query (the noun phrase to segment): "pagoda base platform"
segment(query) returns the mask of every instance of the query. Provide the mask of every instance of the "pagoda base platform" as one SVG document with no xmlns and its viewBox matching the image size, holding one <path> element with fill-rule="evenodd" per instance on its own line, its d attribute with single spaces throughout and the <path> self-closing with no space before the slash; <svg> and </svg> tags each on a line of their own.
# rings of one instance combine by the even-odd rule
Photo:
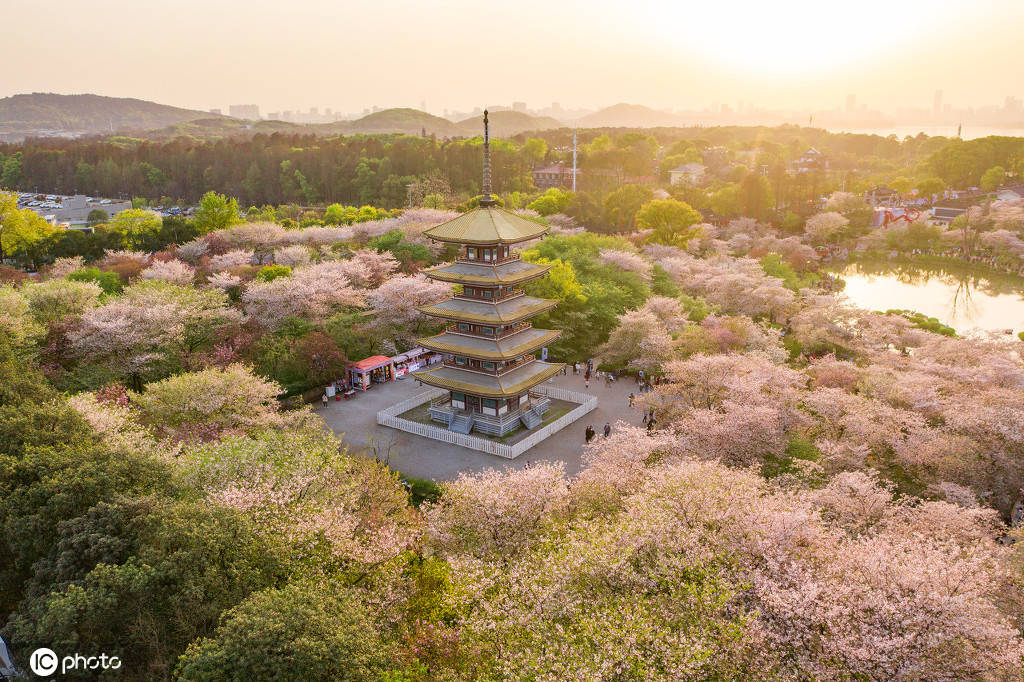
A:
<svg viewBox="0 0 1024 682">
<path fill-rule="evenodd" d="M 432 389 L 378 412 L 376 423 L 417 435 L 510 459 L 515 458 L 593 410 L 597 407 L 597 397 L 553 386 L 547 386 L 531 392 L 531 409 L 520 411 L 535 413 L 536 422 L 527 417 L 527 424 L 531 421 L 535 424 L 529 428 L 523 420 L 523 414 L 503 415 L 501 419 L 492 416 L 452 409 L 447 401 L 448 391 L 441 389 Z"/>
<path fill-rule="evenodd" d="M 474 431 L 490 436 L 504 436 L 521 427 L 528 429 L 536 428 L 543 423 L 545 414 L 549 409 L 552 400 L 544 394 L 531 394 L 531 403 L 528 408 L 511 411 L 501 415 L 491 415 L 475 410 L 460 409 L 452 406 L 450 399 L 445 395 L 431 401 L 429 412 L 432 420 L 456 432 L 468 434 Z"/>
</svg>

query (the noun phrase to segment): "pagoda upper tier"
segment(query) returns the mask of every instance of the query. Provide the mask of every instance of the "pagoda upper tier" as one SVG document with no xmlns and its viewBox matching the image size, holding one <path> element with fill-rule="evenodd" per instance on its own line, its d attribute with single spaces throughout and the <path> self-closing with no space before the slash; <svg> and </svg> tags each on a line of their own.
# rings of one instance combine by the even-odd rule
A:
<svg viewBox="0 0 1024 682">
<path fill-rule="evenodd" d="M 525 320 L 554 308 L 558 304 L 555 300 L 536 298 L 523 294 L 499 301 L 471 300 L 467 298 L 455 298 L 436 304 L 422 306 L 418 309 L 426 315 L 456 321 L 483 324 L 512 324 Z"/>
<path fill-rule="evenodd" d="M 548 230 L 547 226 L 531 221 L 495 205 L 482 205 L 453 219 L 425 231 L 423 235 L 438 241 L 463 244 L 513 244 L 540 237 Z"/>
</svg>

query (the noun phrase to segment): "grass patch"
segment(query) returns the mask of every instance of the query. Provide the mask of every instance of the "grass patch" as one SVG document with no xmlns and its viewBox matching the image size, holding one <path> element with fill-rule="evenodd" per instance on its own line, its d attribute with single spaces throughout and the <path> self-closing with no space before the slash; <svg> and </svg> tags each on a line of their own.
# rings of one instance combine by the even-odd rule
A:
<svg viewBox="0 0 1024 682">
<path fill-rule="evenodd" d="M 413 506 L 418 507 L 424 502 L 435 502 L 441 497 L 441 488 L 435 481 L 405 475 L 397 471 L 403 483 L 407 486 L 410 502 Z"/>
<path fill-rule="evenodd" d="M 779 456 L 769 455 L 765 458 L 761 468 L 762 477 L 773 478 L 785 474 L 797 473 L 797 469 L 794 465 L 794 460 L 818 461 L 822 454 L 815 446 L 811 440 L 796 436 L 792 436 L 783 454 Z"/>
</svg>

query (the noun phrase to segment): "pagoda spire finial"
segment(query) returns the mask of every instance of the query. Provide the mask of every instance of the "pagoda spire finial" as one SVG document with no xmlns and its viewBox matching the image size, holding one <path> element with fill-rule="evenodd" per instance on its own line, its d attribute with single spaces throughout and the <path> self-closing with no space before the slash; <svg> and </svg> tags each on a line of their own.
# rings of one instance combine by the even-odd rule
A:
<svg viewBox="0 0 1024 682">
<path fill-rule="evenodd" d="M 483 183 L 482 196 L 480 202 L 480 206 L 491 206 L 497 204 L 491 194 L 490 154 L 489 143 L 489 125 L 488 112 L 485 108 L 484 113 L 484 146 Z"/>
</svg>

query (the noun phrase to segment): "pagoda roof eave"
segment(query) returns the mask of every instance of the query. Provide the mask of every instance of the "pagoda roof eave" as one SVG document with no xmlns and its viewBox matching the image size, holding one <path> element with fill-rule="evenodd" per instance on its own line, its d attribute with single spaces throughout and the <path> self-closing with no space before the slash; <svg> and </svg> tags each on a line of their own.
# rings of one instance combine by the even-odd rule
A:
<svg viewBox="0 0 1024 682">
<path fill-rule="evenodd" d="M 565 365 L 561 363 L 548 363 L 535 361 L 526 367 L 536 367 L 534 371 L 521 380 L 515 381 L 516 377 L 512 377 L 518 370 L 510 372 L 508 383 L 502 381 L 503 377 L 492 377 L 445 366 L 412 373 L 422 383 L 439 388 L 489 398 L 501 398 L 518 396 L 560 372 Z M 487 384 L 481 383 L 481 378 L 491 379 Z"/>
<path fill-rule="evenodd" d="M 449 271 L 453 267 L 449 265 L 439 266 L 422 270 L 423 274 L 429 278 L 452 283 L 484 286 L 513 285 L 524 283 L 543 276 L 552 268 L 553 264 L 540 264 L 518 272 L 505 275 L 500 274 L 491 266 L 479 266 L 482 267 L 491 267 L 492 273 L 488 275 L 483 274 L 479 275 Z"/>
<path fill-rule="evenodd" d="M 512 360 L 523 356 L 554 341 L 561 335 L 560 331 L 531 328 L 502 339 L 494 340 L 478 337 L 462 337 L 458 334 L 446 332 L 430 337 L 417 339 L 417 344 L 434 351 L 483 360 Z M 518 345 L 510 346 L 516 341 L 516 337 L 523 337 Z"/>
<path fill-rule="evenodd" d="M 558 305 L 558 300 L 534 298 L 530 297 L 532 303 L 518 307 L 514 312 L 503 314 L 499 311 L 503 302 L 493 303 L 479 302 L 479 307 L 490 306 L 494 312 L 485 313 L 466 310 L 460 310 L 452 303 L 459 299 L 453 299 L 437 304 L 424 305 L 416 308 L 425 315 L 444 319 L 477 323 L 504 324 L 515 323 L 543 313 L 554 308 Z M 475 304 L 476 302 L 466 302 Z"/>
<path fill-rule="evenodd" d="M 497 206 L 479 206 L 453 219 L 424 231 L 424 236 L 442 242 L 477 245 L 498 244 L 512 244 L 539 238 L 549 231 L 549 227 L 529 220 Z"/>
</svg>

